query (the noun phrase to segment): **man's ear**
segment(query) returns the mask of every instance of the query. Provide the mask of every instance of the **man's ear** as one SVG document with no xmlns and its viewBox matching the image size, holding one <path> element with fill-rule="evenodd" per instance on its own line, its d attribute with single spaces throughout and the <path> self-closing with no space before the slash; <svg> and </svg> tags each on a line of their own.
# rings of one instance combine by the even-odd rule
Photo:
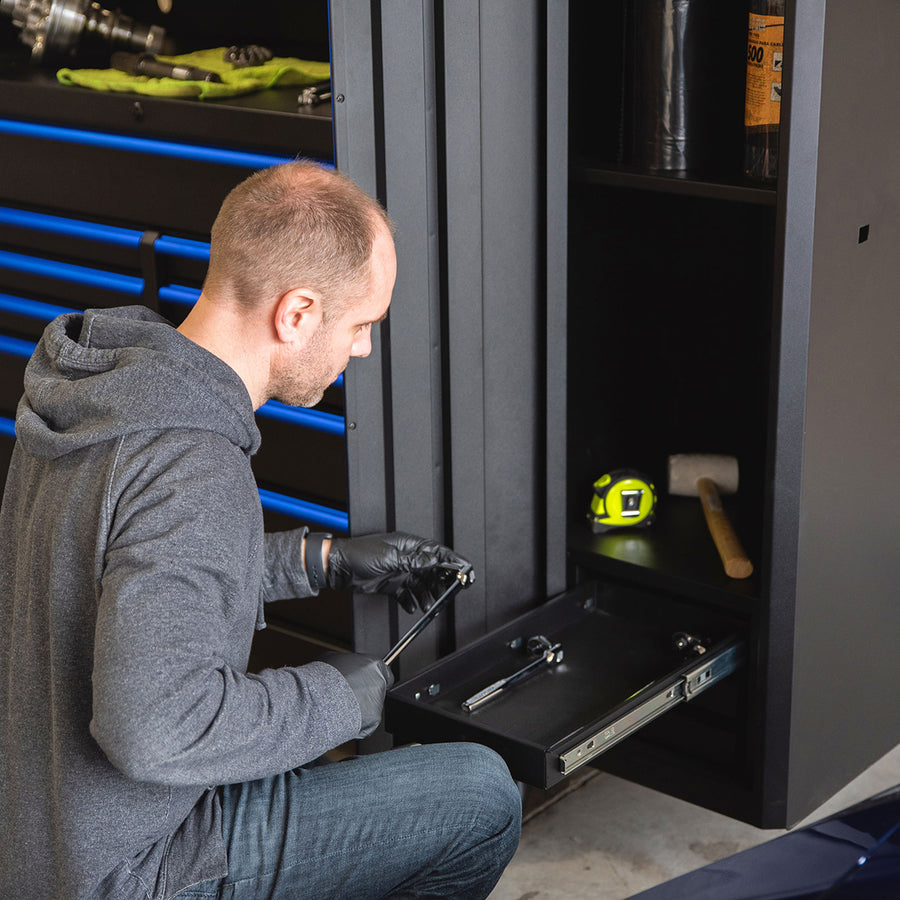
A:
<svg viewBox="0 0 900 900">
<path fill-rule="evenodd" d="M 293 343 L 298 341 L 305 343 L 318 328 L 322 321 L 323 313 L 321 296 L 311 289 L 297 288 L 285 292 L 279 299 L 274 311 L 274 326 L 278 339 L 284 343 Z"/>
</svg>

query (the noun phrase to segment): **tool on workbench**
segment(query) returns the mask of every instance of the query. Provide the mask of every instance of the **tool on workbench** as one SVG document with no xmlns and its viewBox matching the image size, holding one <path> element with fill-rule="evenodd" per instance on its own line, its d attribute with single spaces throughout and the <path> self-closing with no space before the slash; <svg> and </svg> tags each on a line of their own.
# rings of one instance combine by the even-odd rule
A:
<svg viewBox="0 0 900 900">
<path fill-rule="evenodd" d="M 528 639 L 526 646 L 527 652 L 532 655 L 539 654 L 534 660 L 512 674 L 494 682 L 467 699 L 461 705 L 466 712 L 471 712 L 493 699 L 516 684 L 544 669 L 558 664 L 565 658 L 561 642 L 552 643 L 545 635 L 535 635 Z"/>
<path fill-rule="evenodd" d="M 254 44 L 247 45 L 233 45 L 224 50 L 222 58 L 224 62 L 230 63 L 236 68 L 244 68 L 262 65 L 273 58 L 273 52 L 268 48 Z"/>
<path fill-rule="evenodd" d="M 459 589 L 463 587 L 468 587 L 474 580 L 472 566 L 458 567 L 448 565 L 443 567 L 452 579 L 449 585 L 424 614 L 394 646 L 383 659 L 386 665 L 392 664 L 400 654 L 424 629 L 441 611 Z"/>
<path fill-rule="evenodd" d="M 699 496 L 709 530 L 728 576 L 737 579 L 749 577 L 753 571 L 753 567 L 724 509 L 720 494 L 736 494 L 739 481 L 738 460 L 732 456 L 712 454 L 676 454 L 669 457 L 669 493 L 674 495 Z"/>
<path fill-rule="evenodd" d="M 184 81 L 201 81 L 218 83 L 222 81 L 221 77 L 215 72 L 192 66 L 161 61 L 152 54 L 146 53 L 137 53 L 117 52 L 112 54 L 110 62 L 111 67 L 131 75 L 140 75 L 152 77 L 164 77 Z"/>
<path fill-rule="evenodd" d="M 298 97 L 298 106 L 313 106 L 331 99 L 332 95 L 331 82 L 328 80 L 307 87 L 302 90 Z"/>
<path fill-rule="evenodd" d="M 648 477 L 633 469 L 623 468 L 609 472 L 593 483 L 594 491 L 588 516 L 594 533 L 601 533 L 618 528 L 634 526 L 646 526 L 652 524 L 657 497 L 654 485 Z"/>
</svg>

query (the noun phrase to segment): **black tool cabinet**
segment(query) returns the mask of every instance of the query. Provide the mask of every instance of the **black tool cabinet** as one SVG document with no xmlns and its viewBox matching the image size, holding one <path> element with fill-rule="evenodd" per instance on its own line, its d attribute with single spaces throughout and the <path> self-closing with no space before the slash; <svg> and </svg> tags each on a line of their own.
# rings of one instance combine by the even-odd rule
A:
<svg viewBox="0 0 900 900">
<path fill-rule="evenodd" d="M 299 107 L 297 86 L 211 103 L 99 92 L 59 85 L 53 68 L 33 66 L 10 21 L 0 21 L 0 422 L 5 461 L 14 442 L 12 424 L 26 360 L 47 321 L 63 310 L 143 303 L 178 323 L 198 294 L 206 270 L 210 227 L 225 193 L 256 169 L 300 155 L 333 164 L 334 148 L 331 104 Z M 257 414 L 264 445 L 253 461 L 269 529 L 307 525 L 341 534 L 348 529 L 343 385 L 331 387 L 317 410 L 296 412 L 270 402 Z M 329 54 L 325 4 L 296 4 L 293 16 L 244 5 L 190 4 L 167 20 L 153 3 L 132 3 L 126 12 L 143 22 L 152 19 L 178 37 L 182 50 L 255 41 L 273 46 L 278 52 L 327 61 Z M 279 603 L 255 647 L 255 665 L 312 659 L 325 647 L 349 647 L 351 640 L 349 596 L 333 593 L 326 603 Z"/>
<path fill-rule="evenodd" d="M 892 152 L 900 131 L 896 110 L 898 7 L 890 0 L 787 0 L 781 175 L 773 186 L 743 180 L 738 142 L 707 170 L 674 176 L 631 167 L 619 152 L 624 116 L 622 0 L 490 0 L 461 4 L 425 0 L 332 0 L 328 7 L 335 111 L 297 114 L 288 91 L 221 105 L 94 96 L 62 89 L 11 60 L 0 87 L 0 118 L 285 156 L 334 156 L 340 167 L 383 200 L 396 223 L 399 273 L 390 317 L 374 336 L 372 358 L 354 363 L 323 409 L 342 418 L 343 434 L 300 431 L 288 423 L 265 421 L 260 487 L 348 511 L 353 533 L 400 527 L 448 541 L 474 562 L 477 579 L 400 658 L 385 720 L 395 742 L 471 738 L 497 747 L 520 779 L 547 787 L 588 763 L 763 827 L 794 823 L 900 740 L 900 709 L 893 700 L 900 618 L 895 600 L 900 493 L 894 467 L 900 434 L 897 282 L 900 185 Z M 103 302 L 184 301 L 202 277 L 202 260 L 184 256 L 204 240 L 221 195 L 251 168 L 144 154 L 6 132 L 0 138 L 0 199 L 5 207 L 137 230 L 137 250 L 2 223 L 2 250 L 131 275 L 105 291 Z M 725 578 L 695 502 L 665 493 L 666 455 L 697 451 L 735 454 L 740 460 L 741 486 L 727 504 L 756 567 L 752 578 L 740 582 Z M 360 596 L 324 604 L 288 604 L 279 627 L 287 646 L 266 648 L 274 662 L 297 653 L 290 631 L 381 655 L 412 620 L 394 607 Z M 593 479 L 619 465 L 641 468 L 657 481 L 658 517 L 651 528 L 593 536 L 585 521 Z M 564 659 L 471 714 L 460 701 L 527 662 L 526 640 L 537 633 L 564 643 Z M 73 307 L 97 304 L 98 291 L 22 270 L 0 266 L 0 293 Z M 24 344 L 38 333 L 27 317 L 4 312 L 3 414 L 9 417 Z M 342 469 L 326 480 L 307 480 L 305 469 L 341 455 Z M 735 7 L 728 41 L 743 54 L 745 9 Z M 675 646 L 678 631 L 699 637 L 706 655 Z M 740 109 L 721 126 L 740 136 Z M 171 237 L 180 256 L 160 253 Z"/>
<path fill-rule="evenodd" d="M 741 176 L 743 88 L 738 82 L 746 51 L 746 4 L 735 3 L 721 37 L 738 56 L 721 75 L 734 107 L 721 118 L 725 150 L 705 170 L 669 175 L 634 167 L 618 152 L 625 116 L 623 2 L 495 2 L 460 5 L 423 3 L 336 4 L 331 14 L 336 57 L 350 43 L 375 48 L 336 65 L 336 77 L 374 81 L 377 95 L 367 109 L 345 108 L 336 124 L 357 154 L 348 171 L 378 188 L 399 224 L 400 274 L 393 312 L 375 354 L 378 376 L 349 394 L 358 426 L 349 442 L 351 499 L 363 483 L 369 489 L 363 520 L 441 533 L 474 562 L 478 580 L 455 600 L 452 615 L 398 661 L 401 681 L 387 701 L 387 727 L 397 741 L 473 738 L 497 747 L 523 781 L 552 785 L 581 760 L 763 827 L 785 826 L 807 814 L 900 740 L 900 711 L 893 697 L 898 668 L 896 448 L 898 444 L 898 183 L 893 151 L 900 127 L 893 98 L 900 79 L 893 47 L 900 11 L 890 0 L 787 2 L 781 168 L 777 185 L 756 185 Z M 740 459 L 741 489 L 725 501 L 756 567 L 751 579 L 725 577 L 695 501 L 666 494 L 666 457 L 675 452 L 718 452 Z M 644 469 L 660 489 L 657 521 L 648 529 L 593 535 L 585 522 L 594 478 L 620 465 Z M 470 714 L 459 704 L 529 661 L 522 644 L 539 632 L 570 647 L 562 660 Z M 397 635 L 388 615 L 360 601 L 355 607 L 356 646 L 376 652 Z M 693 628 L 717 654 L 715 667 L 673 655 L 672 635 Z"/>
</svg>

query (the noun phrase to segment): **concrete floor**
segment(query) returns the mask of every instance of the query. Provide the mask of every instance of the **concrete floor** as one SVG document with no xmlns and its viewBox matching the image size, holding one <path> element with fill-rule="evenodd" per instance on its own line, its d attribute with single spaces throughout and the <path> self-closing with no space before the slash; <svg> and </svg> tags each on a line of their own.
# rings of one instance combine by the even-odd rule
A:
<svg viewBox="0 0 900 900">
<path fill-rule="evenodd" d="M 526 821 L 517 853 L 489 900 L 620 900 L 729 855 L 764 842 L 785 833 L 777 830 L 760 830 L 603 773 L 595 773 L 577 788 Z M 808 824 L 900 783 L 900 745 L 799 824 Z"/>
</svg>

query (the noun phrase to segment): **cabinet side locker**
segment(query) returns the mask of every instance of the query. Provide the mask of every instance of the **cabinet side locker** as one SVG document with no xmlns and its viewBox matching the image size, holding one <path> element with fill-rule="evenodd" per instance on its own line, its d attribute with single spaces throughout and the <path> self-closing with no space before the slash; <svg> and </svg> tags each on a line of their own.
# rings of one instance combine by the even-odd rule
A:
<svg viewBox="0 0 900 900">
<path fill-rule="evenodd" d="M 349 413 L 354 424 L 348 439 L 353 533 L 398 529 L 443 541 L 450 540 L 445 516 L 444 429 L 437 168 L 435 74 L 436 41 L 432 3 L 415 2 L 374 3 L 339 0 L 331 5 L 333 49 L 343 66 L 336 68 L 336 89 L 346 96 L 336 109 L 337 166 L 377 196 L 396 225 L 395 244 L 398 260 L 398 274 L 388 319 L 381 327 L 373 358 L 354 362 L 347 373 Z M 354 600 L 354 647 L 382 656 L 415 620 L 396 606 L 360 594 Z M 397 668 L 414 667 L 437 653 L 444 623 L 437 624 L 424 633 L 400 658 Z"/>
<path fill-rule="evenodd" d="M 900 141 L 900 112 L 896 104 L 900 62 L 896 52 L 900 7 L 890 0 L 831 0 L 826 4 L 821 38 L 821 89 L 818 122 L 818 156 L 797 159 L 792 145 L 787 191 L 784 297 L 785 316 L 797 299 L 795 280 L 809 280 L 808 344 L 800 481 L 782 489 L 799 492 L 789 768 L 786 819 L 792 823 L 900 742 L 900 712 L 893 687 L 900 677 L 900 605 L 896 602 L 900 560 L 895 543 L 900 532 L 900 478 L 897 477 L 897 447 L 900 446 L 900 177 L 895 156 Z M 791 179 L 805 158 L 815 166 L 815 216 L 806 234 L 813 237 L 800 252 L 800 235 L 791 235 Z M 804 3 L 797 3 L 797 22 L 821 30 Z M 803 261 L 803 268 L 788 267 L 789 249 Z"/>
<path fill-rule="evenodd" d="M 385 3 L 338 0 L 331 4 L 336 91 L 344 78 L 372 86 L 374 96 L 361 107 L 357 93 L 335 108 L 338 166 L 376 191 L 397 226 L 398 277 L 388 321 L 380 328 L 379 360 L 364 360 L 348 369 L 348 415 L 357 425 L 348 435 L 351 519 L 354 531 L 396 528 L 427 534 L 449 543 L 475 564 L 476 581 L 397 661 L 403 677 L 546 596 L 544 402 L 544 263 L 534 253 L 543 243 L 543 180 L 544 4 L 503 1 L 460 5 L 424 0 L 395 0 Z M 361 596 L 354 601 L 356 647 L 382 653 L 413 619 Z M 360 153 L 360 142 L 373 135 L 372 150 Z"/>
</svg>

